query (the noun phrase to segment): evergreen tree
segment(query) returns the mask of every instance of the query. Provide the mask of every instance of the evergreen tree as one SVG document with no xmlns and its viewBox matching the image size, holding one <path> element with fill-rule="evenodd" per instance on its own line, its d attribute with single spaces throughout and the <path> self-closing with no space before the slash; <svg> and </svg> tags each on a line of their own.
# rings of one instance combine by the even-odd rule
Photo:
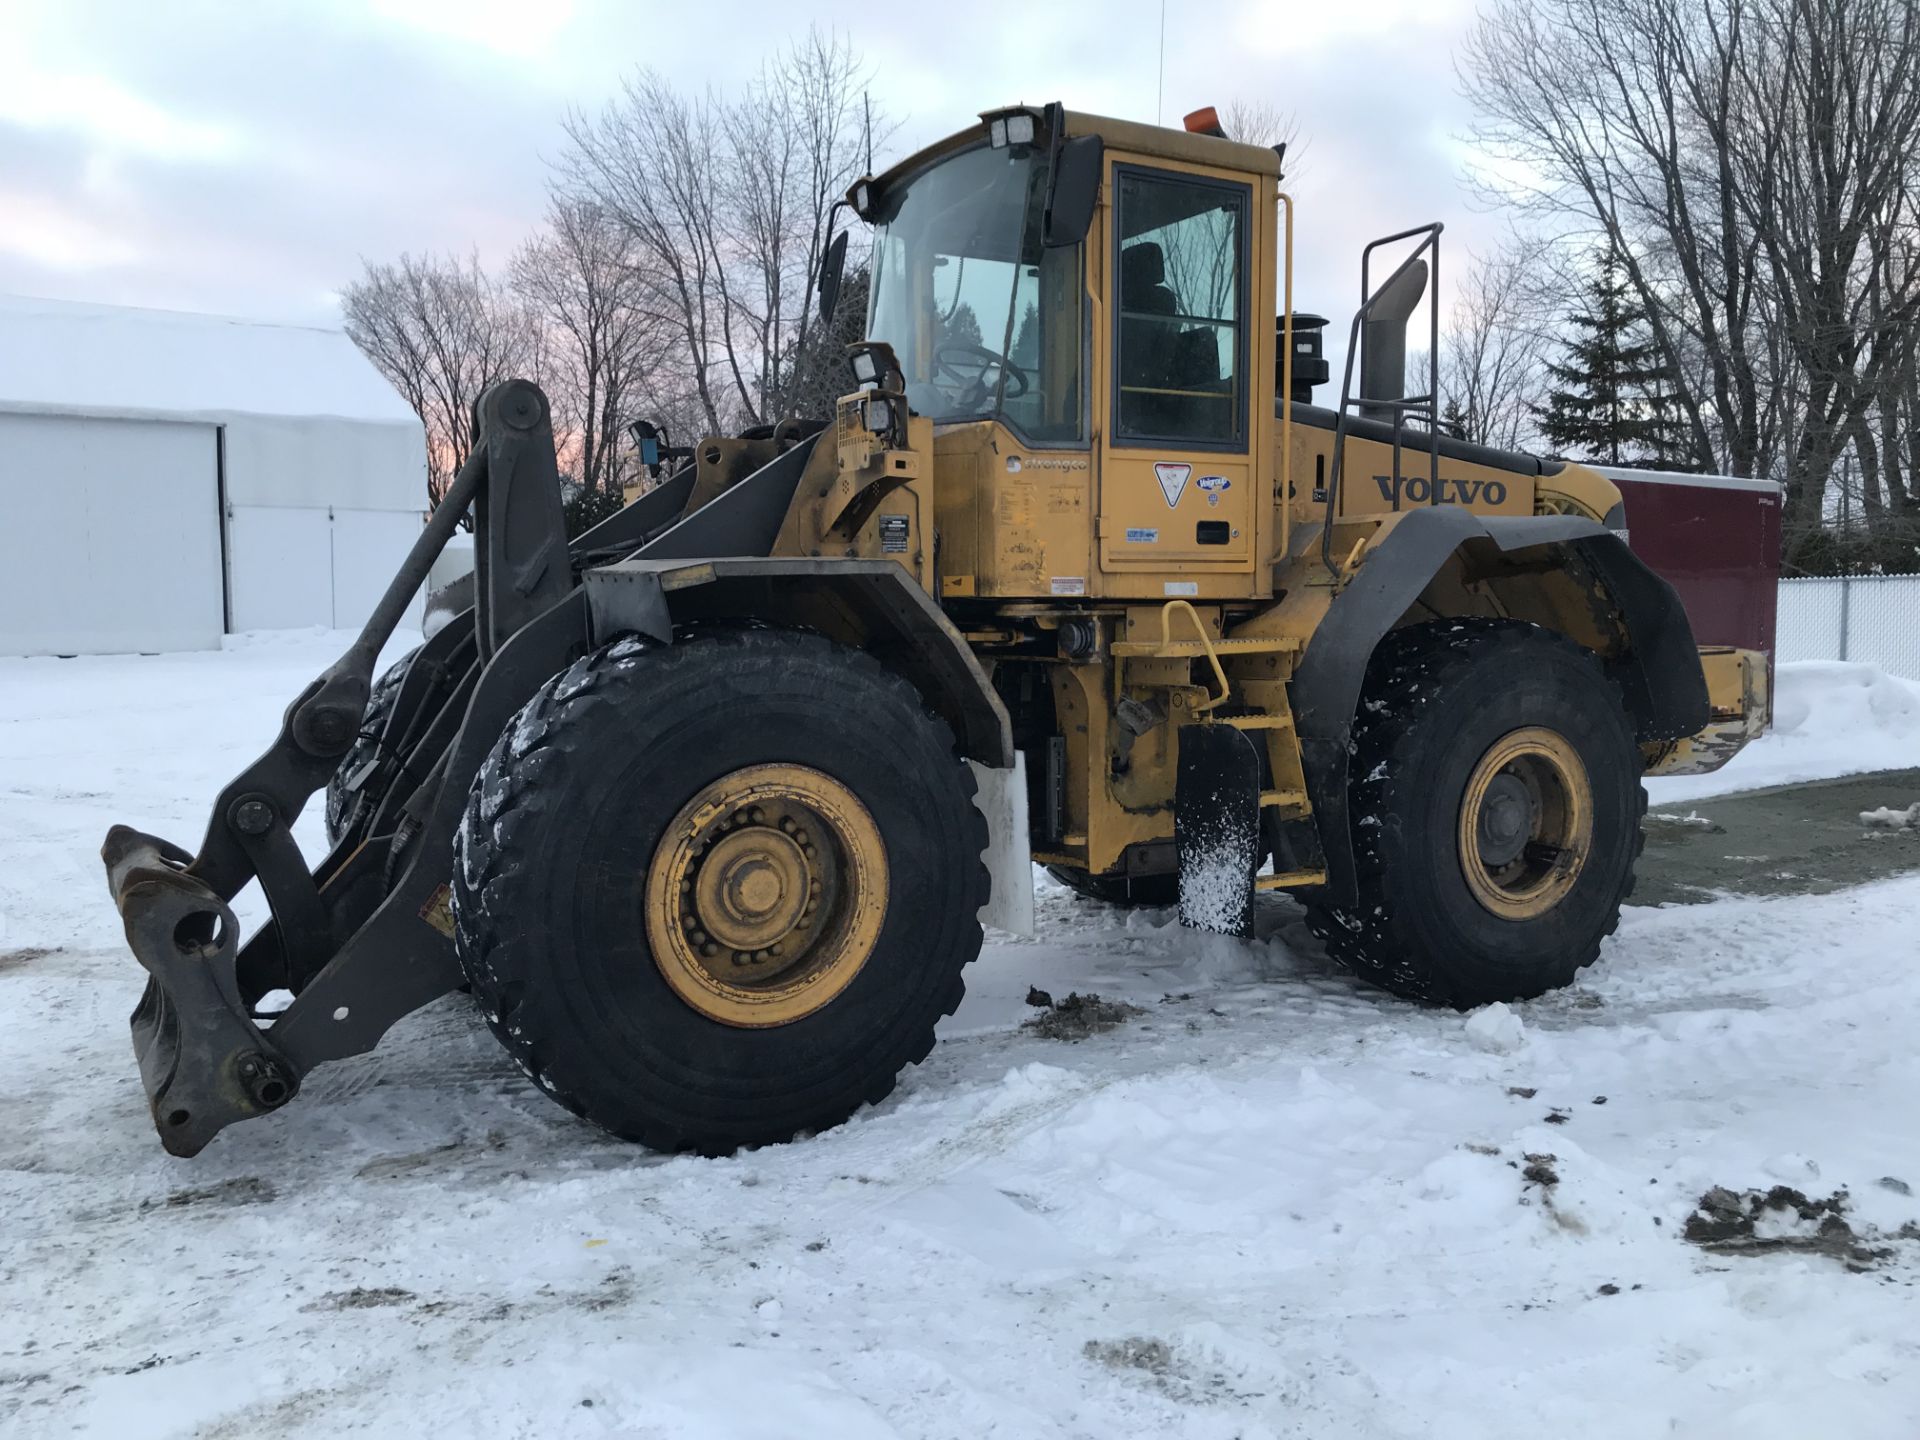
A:
<svg viewBox="0 0 1920 1440">
<path fill-rule="evenodd" d="M 1609 465 L 1680 468 L 1689 453 L 1670 388 L 1672 374 L 1647 331 L 1645 310 L 1636 304 L 1619 272 L 1618 258 L 1609 251 L 1586 289 L 1584 306 L 1569 317 L 1576 334 L 1567 345 L 1565 360 L 1546 366 L 1556 384 L 1545 406 L 1535 408 L 1544 435 L 1557 449 Z"/>
</svg>

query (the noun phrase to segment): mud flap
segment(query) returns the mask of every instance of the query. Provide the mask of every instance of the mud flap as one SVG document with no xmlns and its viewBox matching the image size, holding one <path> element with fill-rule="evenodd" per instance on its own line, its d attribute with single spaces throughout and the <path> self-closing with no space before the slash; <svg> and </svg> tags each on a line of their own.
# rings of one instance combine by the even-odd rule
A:
<svg viewBox="0 0 1920 1440">
<path fill-rule="evenodd" d="M 1260 856 L 1259 834 L 1260 754 L 1246 732 L 1224 723 L 1181 726 L 1175 801 L 1175 836 L 1179 859 L 1179 913 L 1183 925 L 1240 937 L 1250 932 L 1254 879 Z"/>
<path fill-rule="evenodd" d="M 1028 797 L 1024 754 L 1015 750 L 1013 767 L 1002 770 L 967 760 L 976 780 L 977 804 L 988 825 L 989 843 L 984 856 L 990 879 L 989 899 L 978 914 L 983 925 L 1027 937 L 1035 933 L 1033 872 L 1028 829 Z"/>
</svg>

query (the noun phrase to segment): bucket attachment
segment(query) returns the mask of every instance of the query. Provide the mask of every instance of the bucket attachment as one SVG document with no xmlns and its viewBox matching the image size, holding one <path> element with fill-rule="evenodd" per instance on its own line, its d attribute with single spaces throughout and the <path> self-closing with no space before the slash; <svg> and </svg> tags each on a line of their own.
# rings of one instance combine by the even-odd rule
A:
<svg viewBox="0 0 1920 1440">
<path fill-rule="evenodd" d="M 1247 732 L 1227 724 L 1193 724 L 1180 727 L 1175 802 L 1175 835 L 1179 861 L 1179 913 L 1183 925 L 1235 936 L 1245 936 L 1251 929 L 1251 908 L 1260 853 L 1260 804 L 1261 756 Z"/>
<path fill-rule="evenodd" d="M 527 700 L 595 643 L 583 573 L 601 561 L 648 554 L 768 554 L 814 441 L 766 445 L 770 458 L 711 503 L 691 510 L 692 465 L 568 544 L 562 512 L 548 402 L 535 385 L 515 380 L 492 386 L 475 405 L 474 448 L 352 646 L 289 705 L 274 743 L 221 791 L 197 854 L 126 826 L 114 826 L 101 849 L 111 895 L 148 983 L 130 1022 L 144 1090 L 165 1149 L 191 1157 L 227 1126 L 286 1105 L 315 1065 L 371 1050 L 396 1021 L 461 983 L 449 900 L 454 831 L 485 756 Z M 310 867 L 291 831 L 308 799 L 327 785 L 363 734 L 375 662 L 449 536 L 470 510 L 476 522 L 474 610 L 436 632 L 416 651 L 381 720 L 373 756 L 348 778 L 351 802 L 334 852 Z M 257 878 L 273 918 L 243 940 L 231 901 Z M 293 1002 L 271 1013 L 261 1006 L 269 991 L 290 991 Z"/>
</svg>

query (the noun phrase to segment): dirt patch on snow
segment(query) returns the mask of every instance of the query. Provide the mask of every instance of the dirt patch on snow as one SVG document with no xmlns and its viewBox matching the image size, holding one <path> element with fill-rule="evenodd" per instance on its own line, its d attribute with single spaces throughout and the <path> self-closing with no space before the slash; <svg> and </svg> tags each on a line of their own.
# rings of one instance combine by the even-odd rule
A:
<svg viewBox="0 0 1920 1440">
<path fill-rule="evenodd" d="M 234 1177 L 203 1188 L 175 1191 L 160 1199 L 150 1199 L 142 1202 L 141 1209 L 201 1207 L 208 1206 L 217 1207 L 269 1203 L 276 1199 L 277 1193 L 273 1184 L 257 1177 Z"/>
<path fill-rule="evenodd" d="M 1124 1002 L 1105 1000 L 1093 993 L 1083 994 L 1071 993 L 1063 1000 L 1053 1003 L 1040 1014 L 1025 1021 L 1022 1027 L 1045 1038 L 1063 1041 L 1076 1041 L 1117 1028 L 1136 1016 L 1145 1013 L 1141 1008 Z"/>
<path fill-rule="evenodd" d="M 1920 1227 L 1909 1221 L 1890 1237 L 1863 1225 L 1857 1227 L 1847 1217 L 1850 1200 L 1844 1189 L 1817 1200 L 1790 1186 L 1777 1185 L 1766 1191 L 1736 1191 L 1716 1186 L 1705 1193 L 1685 1225 L 1684 1238 L 1713 1254 L 1748 1255 L 1788 1252 L 1828 1255 L 1855 1272 L 1871 1269 L 1893 1255 L 1889 1240 L 1920 1240 Z"/>
<path fill-rule="evenodd" d="M 1165 1377 L 1173 1367 L 1172 1348 L 1164 1341 L 1156 1338 L 1135 1336 L 1113 1341 L 1088 1340 L 1082 1350 L 1086 1358 L 1113 1369 L 1136 1369 L 1158 1377 Z"/>
<path fill-rule="evenodd" d="M 376 1308 L 408 1304 L 417 1298 L 413 1292 L 400 1287 L 355 1287 L 349 1290 L 328 1294 L 302 1308 L 307 1311 L 334 1310 L 339 1311 Z"/>
<path fill-rule="evenodd" d="M 0 952 L 0 973 L 19 968 L 60 952 L 53 948 L 28 946 Z"/>
</svg>

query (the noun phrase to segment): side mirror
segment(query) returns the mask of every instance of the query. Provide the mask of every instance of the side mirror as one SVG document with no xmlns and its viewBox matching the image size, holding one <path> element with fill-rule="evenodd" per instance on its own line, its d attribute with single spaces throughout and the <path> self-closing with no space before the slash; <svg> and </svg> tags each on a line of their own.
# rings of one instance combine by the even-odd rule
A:
<svg viewBox="0 0 1920 1440">
<path fill-rule="evenodd" d="M 1043 242 L 1049 248 L 1067 247 L 1080 243 L 1088 233 L 1096 204 L 1104 157 L 1104 145 L 1100 136 L 1090 135 L 1067 139 L 1058 148 L 1054 161 L 1043 219 Z"/>
<path fill-rule="evenodd" d="M 635 444 L 641 463 L 651 468 L 660 464 L 660 438 L 657 426 L 643 418 L 630 423 L 628 431 Z"/>
<path fill-rule="evenodd" d="M 843 230 L 831 240 L 823 256 L 818 284 L 819 312 L 823 326 L 831 324 L 839 295 L 844 269 L 849 232 Z"/>
</svg>

